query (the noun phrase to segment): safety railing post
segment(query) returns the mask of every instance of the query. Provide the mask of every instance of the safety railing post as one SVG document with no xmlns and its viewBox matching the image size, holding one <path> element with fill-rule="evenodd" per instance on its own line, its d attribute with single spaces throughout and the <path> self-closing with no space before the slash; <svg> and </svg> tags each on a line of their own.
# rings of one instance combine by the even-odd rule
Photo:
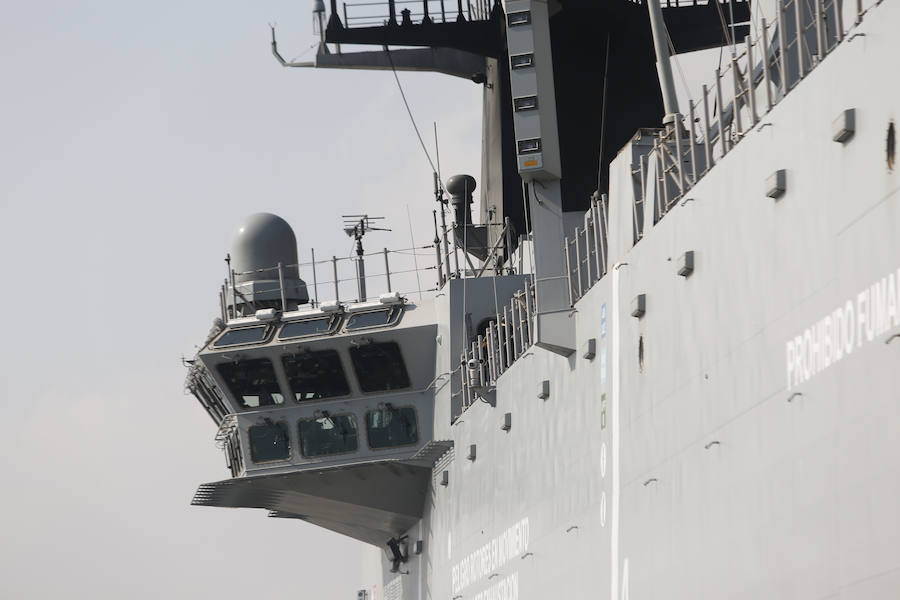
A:
<svg viewBox="0 0 900 600">
<path fill-rule="evenodd" d="M 818 57 L 818 61 L 820 62 L 824 59 L 826 51 L 826 43 L 823 18 L 824 14 L 823 0 L 814 0 L 814 15 L 815 21 L 816 45 Z"/>
<path fill-rule="evenodd" d="M 778 0 L 776 13 L 777 19 L 777 27 L 779 35 L 779 65 L 781 85 L 782 97 L 786 96 L 789 88 L 788 79 L 787 54 L 787 47 L 786 20 L 784 14 L 785 9 L 784 0 Z"/>
<path fill-rule="evenodd" d="M 804 57 L 803 48 L 805 41 L 805 35 L 800 0 L 793 0 L 796 26 L 796 47 L 798 62 L 798 81 L 805 76 Z"/>
<path fill-rule="evenodd" d="M 581 274 L 581 257 L 579 240 L 578 229 L 576 225 L 574 232 L 574 238 L 573 240 L 575 252 L 576 280 L 577 280 L 577 298 L 581 297 L 583 293 L 582 279 Z"/>
<path fill-rule="evenodd" d="M 647 169 L 644 168 L 644 155 L 639 155 L 639 173 L 641 190 L 640 199 L 635 199 L 632 203 L 632 212 L 634 233 L 634 243 L 642 238 L 642 227 L 638 215 L 638 201 L 643 208 L 646 204 L 647 186 L 647 178 L 649 167 L 649 154 L 647 157 Z"/>
<path fill-rule="evenodd" d="M 596 195 L 591 198 L 591 219 L 593 234 L 595 261 L 595 272 L 596 280 L 599 281 L 603 274 L 602 272 L 603 256 L 601 250 L 601 241 L 600 243 L 601 230 L 598 199 Z"/>
<path fill-rule="evenodd" d="M 510 341 L 510 318 L 508 314 L 508 309 L 504 304 L 503 313 L 503 319 L 504 329 L 503 333 L 505 352 L 505 363 L 507 367 L 511 365 L 513 361 L 512 353 L 512 349 Z"/>
<path fill-rule="evenodd" d="M 608 199 L 608 194 L 601 194 L 600 199 L 600 203 L 597 208 L 599 217 L 600 229 L 599 228 L 600 241 L 601 263 L 601 268 L 597 279 L 606 274 L 608 268 L 607 263 L 608 233 L 607 215 Z"/>
<path fill-rule="evenodd" d="M 676 155 L 678 175 L 678 180 L 680 191 L 676 196 L 676 198 L 686 191 L 683 163 L 683 156 L 681 140 L 681 135 L 683 124 L 683 118 L 679 114 L 673 123 L 674 133 L 676 148 Z"/>
<path fill-rule="evenodd" d="M 389 262 L 388 249 L 384 247 L 383 254 L 384 254 L 385 272 L 387 288 L 388 293 L 392 292 L 392 291 Z M 413 248 L 413 252 L 415 252 L 415 248 Z"/>
<path fill-rule="evenodd" d="M 333 269 L 334 283 L 335 301 L 339 301 L 339 287 L 338 274 L 337 257 L 333 255 L 332 261 Z"/>
<path fill-rule="evenodd" d="M 480 383 L 483 387 L 487 379 L 485 371 L 484 341 L 483 335 L 478 335 L 476 343 L 477 345 L 477 356 L 479 363 L 479 375 Z"/>
<path fill-rule="evenodd" d="M 737 136 L 743 135 L 743 130 L 740 106 L 739 102 L 744 93 L 742 77 L 738 63 L 738 59 L 735 55 L 731 61 L 733 88 L 732 123 L 736 125 Z M 741 139 L 738 136 L 738 141 Z"/>
<path fill-rule="evenodd" d="M 692 98 L 689 102 L 689 114 L 690 130 L 688 131 L 689 139 L 689 150 L 691 162 L 691 188 L 697 183 L 697 167 L 695 144 L 696 133 L 695 132 L 695 104 Z M 683 194 L 686 190 L 682 190 Z"/>
<path fill-rule="evenodd" d="M 319 303 L 318 299 L 317 282 L 317 276 L 315 254 L 314 249 L 311 249 L 312 269 L 313 282 L 314 296 L 313 307 L 315 308 Z"/>
<path fill-rule="evenodd" d="M 747 77 L 748 84 L 747 91 L 749 101 L 749 105 L 751 124 L 751 128 L 755 126 L 758 121 L 756 102 L 756 91 L 754 77 L 753 44 L 750 35 L 746 35 L 745 40 L 746 52 L 748 64 Z"/>
<path fill-rule="evenodd" d="M 534 341 L 532 327 L 532 321 L 534 312 L 533 295 L 533 288 L 530 283 L 526 283 L 525 289 L 526 291 L 525 297 L 526 307 L 526 323 L 529 345 Z"/>
<path fill-rule="evenodd" d="M 493 335 L 493 322 L 488 325 L 486 333 L 487 358 L 488 364 L 488 373 L 492 383 L 496 381 L 496 374 L 494 360 Z"/>
<path fill-rule="evenodd" d="M 495 355 L 497 375 L 498 377 L 504 373 L 506 368 L 501 334 L 502 330 L 500 320 L 500 316 L 498 313 L 497 319 L 494 323 L 494 333 L 493 335 L 494 339 Z"/>
<path fill-rule="evenodd" d="M 593 213 L 590 209 L 583 215 L 583 226 L 581 229 L 581 234 L 584 238 L 585 264 L 585 290 L 589 289 L 593 284 L 593 271 L 591 267 L 593 250 L 593 245 L 591 242 L 591 232 L 592 230 L 591 221 Z"/>
<path fill-rule="evenodd" d="M 719 136 L 721 144 L 723 158 L 728 153 L 728 146 L 726 142 L 723 103 L 724 98 L 722 93 L 720 68 L 715 70 L 718 113 Z"/>
<path fill-rule="evenodd" d="M 773 99 L 771 85 L 770 65 L 769 58 L 768 31 L 766 19 L 761 18 L 762 39 L 761 37 L 763 55 L 762 60 L 766 100 L 767 104 L 767 112 L 772 110 L 773 104 Z"/>
<path fill-rule="evenodd" d="M 512 300 L 513 304 L 513 308 L 512 312 L 515 325 L 513 329 L 513 338 L 515 343 L 516 353 L 516 359 L 525 351 L 525 341 L 522 337 L 522 306 L 519 302 L 519 295 L 514 295 Z"/>
<path fill-rule="evenodd" d="M 835 16 L 835 30 L 836 42 L 840 43 L 843 39 L 844 34 L 843 25 L 842 3 L 838 0 L 832 0 L 832 5 Z"/>
<path fill-rule="evenodd" d="M 277 266 L 279 283 L 280 297 L 282 312 L 287 312 L 286 295 L 284 283 L 284 272 L 283 263 L 278 262 Z"/>
<path fill-rule="evenodd" d="M 662 147 L 663 142 L 661 133 L 654 148 L 654 152 L 657 163 L 657 175 L 656 179 L 657 183 L 657 206 L 659 219 L 663 218 L 668 206 L 668 183 Z"/>
<path fill-rule="evenodd" d="M 711 129 L 708 97 L 709 93 L 707 86 L 705 84 L 702 86 L 703 104 L 704 130 L 704 148 L 706 163 L 704 173 L 708 173 L 712 166 L 712 149 L 710 137 L 711 135 Z"/>
<path fill-rule="evenodd" d="M 230 283 L 232 299 L 232 317 L 236 319 L 238 315 L 237 308 L 237 303 L 236 301 L 237 295 L 235 283 L 235 275 L 234 270 L 230 268 L 230 254 L 227 260 L 229 264 Z"/>
</svg>

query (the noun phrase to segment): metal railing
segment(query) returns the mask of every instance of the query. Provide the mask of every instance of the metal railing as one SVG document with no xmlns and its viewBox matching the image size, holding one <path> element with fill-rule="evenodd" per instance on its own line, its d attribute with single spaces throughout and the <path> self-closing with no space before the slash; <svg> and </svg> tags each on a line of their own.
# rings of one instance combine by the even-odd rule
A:
<svg viewBox="0 0 900 600">
<path fill-rule="evenodd" d="M 464 410 L 470 406 L 489 388 L 496 385 L 498 379 L 534 342 L 533 317 L 536 311 L 535 290 L 533 283 L 515 294 L 508 305 L 504 306 L 498 318 L 490 322 L 484 332 L 477 335 L 461 356 L 461 367 L 457 370 L 461 379 L 462 406 Z"/>
<path fill-rule="evenodd" d="M 223 450 L 226 458 L 226 464 L 234 478 L 238 476 L 244 471 L 244 463 L 240 443 L 240 435 L 237 416 L 229 413 L 220 425 L 215 437 L 215 442 L 217 447 Z"/>
<path fill-rule="evenodd" d="M 286 271 L 296 269 L 306 285 L 310 306 L 315 309 L 323 301 L 348 301 L 357 302 L 376 301 L 382 293 L 398 292 L 403 296 L 423 295 L 436 291 L 445 282 L 436 265 L 426 265 L 434 256 L 432 245 L 394 250 L 382 250 L 358 256 L 341 257 L 333 256 L 323 260 L 316 259 L 315 251 L 311 250 L 311 261 L 294 264 L 282 264 L 271 267 L 239 272 L 230 268 L 230 259 L 226 258 L 228 268 L 226 281 L 220 286 L 219 300 L 223 321 L 233 318 L 228 308 L 243 303 L 258 308 L 268 307 L 272 303 L 256 303 L 251 299 L 244 299 L 236 281 L 240 276 L 259 275 L 261 281 L 269 281 L 268 287 L 262 285 L 254 289 L 254 296 L 266 295 L 281 299 L 275 301 L 276 307 L 282 309 L 290 305 L 287 290 L 292 284 L 286 281 Z M 376 265 L 375 272 L 369 271 L 365 267 Z M 359 285 L 361 268 L 363 285 Z"/>
<path fill-rule="evenodd" d="M 673 8 L 695 6 L 702 6 L 718 0 L 661 0 L 660 5 L 661 3 L 662 8 Z M 726 6 L 732 3 L 739 4 L 746 4 L 750 0 L 723 0 L 718 3 Z M 630 0 L 633 4 L 643 5 L 645 4 L 645 0 Z"/>
<path fill-rule="evenodd" d="M 342 2 L 342 21 L 345 28 L 376 27 L 391 25 L 404 25 L 457 22 L 461 18 L 466 21 L 486 20 L 490 19 L 492 4 L 492 0 L 390 0 L 374 2 Z"/>
<path fill-rule="evenodd" d="M 604 193 L 599 199 L 595 196 L 592 200 L 590 209 L 585 213 L 583 227 L 576 227 L 572 238 L 565 238 L 565 253 L 570 303 L 572 304 L 607 273 L 608 239 L 608 196 Z"/>
<path fill-rule="evenodd" d="M 196 359 L 187 363 L 189 367 L 185 382 L 185 391 L 194 395 L 217 425 L 221 425 L 230 412 L 226 409 L 225 401 L 204 365 Z M 217 328 L 216 333 L 221 330 Z"/>
<path fill-rule="evenodd" d="M 310 250 L 310 261 L 293 264 L 282 264 L 250 271 L 236 271 L 231 268 L 230 257 L 226 257 L 226 277 L 219 290 L 219 301 L 221 316 L 224 322 L 235 317 L 230 308 L 241 304 L 252 311 L 240 310 L 237 316 L 248 316 L 260 308 L 276 308 L 280 310 L 291 307 L 291 296 L 289 289 L 295 286 L 287 276 L 287 272 L 296 270 L 306 286 L 310 308 L 316 308 L 324 301 L 353 302 L 377 301 L 382 293 L 398 293 L 402 296 L 422 298 L 440 289 L 451 279 L 502 275 L 505 257 L 511 255 L 512 226 L 507 218 L 482 267 L 477 268 L 471 263 L 461 245 L 452 240 L 448 228 L 437 232 L 433 244 L 393 250 L 384 249 L 362 255 L 317 259 L 315 250 Z M 238 279 L 250 275 L 258 275 L 252 298 L 243 296 Z M 262 295 L 269 300 L 254 300 Z M 507 266 L 510 275 L 513 270 Z"/>
<path fill-rule="evenodd" d="M 193 395 L 200 403 L 218 426 L 215 441 L 217 447 L 224 451 L 226 461 L 226 465 L 234 478 L 244 471 L 244 464 L 240 445 L 238 425 L 236 415 L 229 413 L 224 400 L 217 386 L 203 363 L 196 359 L 188 362 L 188 374 L 185 381 L 185 390 Z M 221 327 L 216 327 L 210 334 L 209 338 L 221 331 Z"/>
<path fill-rule="evenodd" d="M 647 153 L 639 156 L 639 164 L 631 168 L 636 183 L 632 211 L 634 244 L 642 238 L 649 225 L 657 223 L 679 202 L 688 201 L 686 195 L 711 169 L 755 128 L 764 126 L 763 117 L 825 59 L 827 55 L 846 39 L 852 27 L 861 23 L 864 14 L 881 0 L 856 1 L 856 17 L 851 27 L 845 28 L 840 0 L 780 0 L 774 24 L 761 19 L 758 36 L 746 36 L 740 45 L 734 44 L 730 62 L 722 69 L 716 69 L 713 86 L 703 86 L 700 100 L 689 99 L 687 115 L 677 115 L 676 122 L 664 129 L 649 130 L 654 136 L 652 147 Z M 591 245 L 580 241 L 600 234 L 605 241 L 605 229 L 598 229 L 598 222 L 593 205 L 586 215 L 585 227 L 576 229 L 574 236 L 565 240 L 572 305 L 599 279 L 589 267 L 588 260 L 595 260 L 585 252 Z M 593 226 L 589 229 L 587 219 L 593 219 Z"/>
</svg>

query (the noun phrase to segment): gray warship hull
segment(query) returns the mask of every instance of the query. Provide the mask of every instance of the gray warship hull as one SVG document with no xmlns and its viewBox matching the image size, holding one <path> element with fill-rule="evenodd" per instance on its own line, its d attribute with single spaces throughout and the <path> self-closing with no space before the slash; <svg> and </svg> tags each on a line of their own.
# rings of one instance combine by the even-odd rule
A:
<svg viewBox="0 0 900 600">
<path fill-rule="evenodd" d="M 578 351 L 568 358 L 534 347 L 496 380 L 496 406 L 477 401 L 452 426 L 438 418 L 435 436 L 454 441 L 454 453 L 436 468 L 423 520 L 409 533 L 428 551 L 404 564 L 407 575 L 393 574 L 381 555 L 373 598 L 831 598 L 892 598 L 900 595 L 900 453 L 896 442 L 900 412 L 900 201 L 897 175 L 885 166 L 885 132 L 897 109 L 896 42 L 892 31 L 900 20 L 897 4 L 886 2 L 868 13 L 860 38 L 841 45 L 786 98 L 670 212 L 632 245 L 633 161 L 625 152 L 611 164 L 609 272 L 573 305 Z M 852 144 L 832 142 L 832 121 L 851 106 L 860 114 Z M 765 179 L 782 168 L 787 174 L 787 190 L 777 201 L 765 196 Z M 694 273 L 679 277 L 677 260 L 687 252 L 695 253 Z M 645 295 L 645 315 L 631 316 L 635 297 Z M 549 381 L 549 397 L 537 397 L 542 381 Z M 583 358 L 589 343 L 597 345 L 593 359 Z M 437 485 L 441 471 L 449 471 L 449 484 Z M 465 457 L 472 443 L 478 447 L 475 461 Z M 502 431 L 505 413 L 511 414 L 511 428 Z"/>
<path fill-rule="evenodd" d="M 434 298 L 412 304 L 394 292 L 368 303 L 363 283 L 355 302 L 318 303 L 316 291 L 308 312 L 290 304 L 279 258 L 274 289 L 263 296 L 251 270 L 221 289 L 222 321 L 201 351 L 187 383 L 218 425 L 233 479 L 201 485 L 195 505 L 265 508 L 275 517 L 302 519 L 373 545 L 360 600 L 516 600 L 553 598 L 816 599 L 900 597 L 900 454 L 897 443 L 900 418 L 900 182 L 894 163 L 899 7 L 892 1 L 856 5 L 778 2 L 779 18 L 751 40 L 709 89 L 667 128 L 639 130 L 599 171 L 602 183 L 587 209 L 573 210 L 559 179 L 553 107 L 538 75 L 533 105 L 545 122 L 502 119 L 499 83 L 510 85 L 512 99 L 521 80 L 492 71 L 492 47 L 476 48 L 486 55 L 485 152 L 501 152 L 502 131 L 539 132 L 513 158 L 525 184 L 507 204 L 490 206 L 484 200 L 510 193 L 498 161 L 484 160 L 481 231 L 458 209 L 455 242 L 482 262 L 452 276 L 446 238 L 434 242 L 439 283 Z M 331 66 L 430 69 L 460 75 L 476 60 L 458 48 L 427 55 L 403 54 L 317 56 Z M 408 374 L 378 387 L 358 361 L 365 348 L 391 349 Z M 472 26 L 527 14 L 527 25 L 550 20 L 539 3 L 513 0 Z M 508 243 L 513 203 L 529 205 L 518 244 Z M 407 436 L 391 445 L 377 421 L 402 416 Z M 252 368 L 246 358 L 273 363 L 250 384 L 228 374 Z M 366 39 L 370 31 L 354 32 L 330 23 L 328 42 Z M 385 314 L 385 324 L 353 329 L 353 318 Z M 332 446 L 314 446 L 304 427 L 311 422 Z M 384 25 L 412 45 L 407 13 L 402 24 Z M 259 330 L 259 340 L 225 344 L 226 336 Z M 325 368 L 333 375 L 328 386 L 308 383 Z M 285 333 L 288 327 L 315 323 L 302 338 Z M 507 53 L 513 52 L 521 40 L 510 34 Z M 314 354 L 321 362 L 295 370 Z M 541 66 L 539 47 L 528 66 Z M 481 247 L 466 246 L 469 231 Z"/>
</svg>

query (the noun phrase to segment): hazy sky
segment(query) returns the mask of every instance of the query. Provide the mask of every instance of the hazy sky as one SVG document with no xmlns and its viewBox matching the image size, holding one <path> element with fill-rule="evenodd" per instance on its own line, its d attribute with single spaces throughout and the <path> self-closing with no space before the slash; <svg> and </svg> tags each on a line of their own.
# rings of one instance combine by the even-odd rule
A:
<svg viewBox="0 0 900 600">
<path fill-rule="evenodd" d="M 0 14 L 0 197 L 2 201 L 3 335 L 0 458 L 3 485 L 0 497 L 0 598 L 353 598 L 360 587 L 361 544 L 300 522 L 267 519 L 263 511 L 190 507 L 197 484 L 227 478 L 223 455 L 213 444 L 214 426 L 194 399 L 183 394 L 182 355 L 191 356 L 217 314 L 217 291 L 231 234 L 247 214 L 260 211 L 279 213 L 294 226 L 303 260 L 314 246 L 319 256 L 346 255 L 351 248 L 341 229 L 341 213 L 382 214 L 394 232 L 373 234 L 373 246 L 409 246 L 408 206 L 417 244 L 431 241 L 432 179 L 390 72 L 283 70 L 270 54 L 268 22 L 278 22 L 282 54 L 291 59 L 313 43 L 309 0 L 154 2 L 98 0 L 4 2 Z M 444 173 L 480 173 L 480 87 L 468 81 L 428 74 L 399 75 L 427 141 L 437 120 Z"/>
<path fill-rule="evenodd" d="M 230 236 L 243 217 L 258 210 L 279 213 L 294 226 L 304 258 L 312 246 L 323 255 L 346 255 L 350 245 L 341 230 L 341 213 L 367 212 L 386 216 L 396 231 L 373 239 L 375 245 L 408 246 L 407 204 L 414 219 L 417 243 L 431 241 L 431 177 L 390 72 L 283 70 L 270 54 L 268 22 L 277 21 L 283 53 L 290 59 L 312 44 L 310 1 L 122 2 L 109 0 L 6 2 L 0 13 L 0 133 L 3 281 L 2 408 L 0 524 L 0 598 L 353 598 L 360 585 L 361 544 L 303 523 L 266 518 L 263 511 L 190 507 L 197 484 L 227 478 L 223 455 L 213 444 L 215 427 L 193 398 L 184 394 L 181 355 L 191 355 L 213 320 Z M 443 171 L 480 173 L 480 88 L 471 82 L 426 74 L 400 74 L 416 117 L 429 138 L 433 120 L 439 124 Z"/>
</svg>

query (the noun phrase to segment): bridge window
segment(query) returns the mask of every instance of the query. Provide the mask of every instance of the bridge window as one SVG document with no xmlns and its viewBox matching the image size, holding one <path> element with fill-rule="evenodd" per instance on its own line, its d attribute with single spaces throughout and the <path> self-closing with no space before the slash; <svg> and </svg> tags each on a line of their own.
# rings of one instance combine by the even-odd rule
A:
<svg viewBox="0 0 900 600">
<path fill-rule="evenodd" d="M 268 358 L 259 358 L 219 364 L 216 369 L 224 379 L 227 386 L 233 397 L 245 408 L 253 408 L 283 404 L 284 399 L 277 381 L 272 363 Z"/>
<path fill-rule="evenodd" d="M 248 327 L 228 330 L 217 339 L 212 346 L 216 347 L 221 347 L 250 344 L 263 342 L 267 336 L 267 326 L 257 326 L 255 327 Z"/>
<path fill-rule="evenodd" d="M 395 325 L 403 311 L 401 307 L 392 307 L 388 309 L 381 309 L 350 314 L 347 318 L 346 331 L 350 331 L 378 327 L 382 327 Z"/>
<path fill-rule="evenodd" d="M 305 337 L 330 333 L 338 318 L 334 316 L 323 317 L 285 323 L 279 334 L 279 339 L 284 339 Z"/>
<path fill-rule="evenodd" d="M 413 407 L 404 407 L 400 408 L 388 407 L 380 410 L 368 412 L 366 416 L 366 423 L 369 446 L 374 449 L 415 444 L 418 440 L 418 435 L 415 411 Z"/>
<path fill-rule="evenodd" d="M 399 347 L 394 341 L 383 343 L 371 343 L 350 348 L 350 354 L 361 389 L 365 392 L 375 392 L 402 389 L 410 387 L 410 381 Z"/>
<path fill-rule="evenodd" d="M 301 452 L 306 457 L 312 457 L 349 452 L 356 451 L 358 447 L 358 434 L 355 420 L 352 415 L 326 415 L 319 418 L 299 421 L 299 432 Z"/>
<path fill-rule="evenodd" d="M 267 419 L 264 424 L 249 427 L 248 432 L 252 460 L 256 463 L 289 459 L 291 450 L 289 432 L 285 422 L 273 422 Z"/>
<path fill-rule="evenodd" d="M 312 352 L 308 351 L 295 354 L 283 355 L 282 362 L 291 390 L 297 402 L 343 396 L 349 395 L 349 388 L 338 353 L 334 350 L 323 350 Z"/>
</svg>

